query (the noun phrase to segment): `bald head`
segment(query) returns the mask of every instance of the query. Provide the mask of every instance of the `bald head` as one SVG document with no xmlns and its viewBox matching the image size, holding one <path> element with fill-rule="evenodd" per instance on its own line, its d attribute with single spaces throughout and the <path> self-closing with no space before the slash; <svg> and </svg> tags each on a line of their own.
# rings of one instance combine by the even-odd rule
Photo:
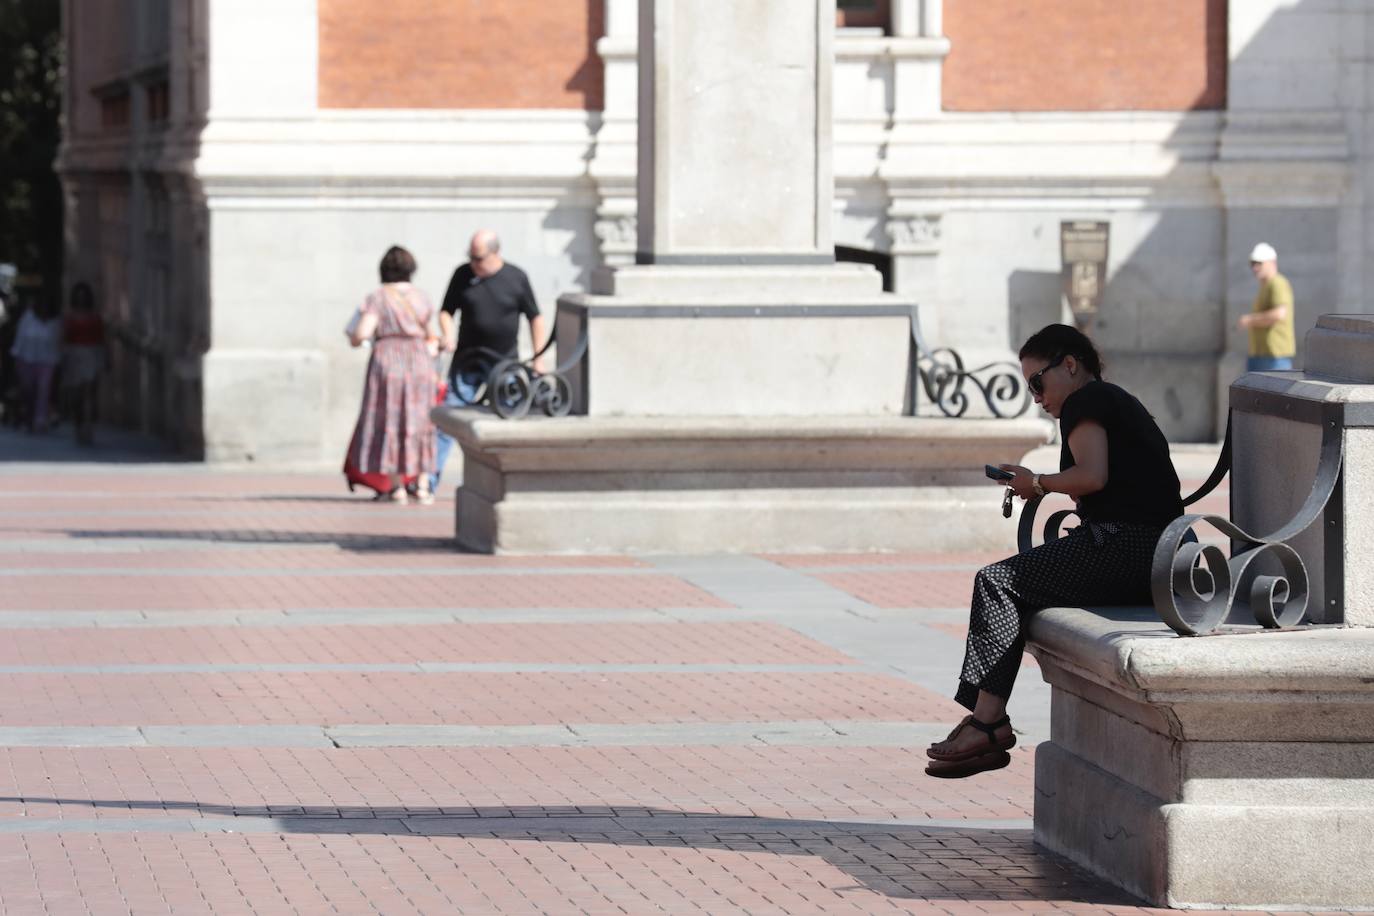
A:
<svg viewBox="0 0 1374 916">
<path fill-rule="evenodd" d="M 504 263 L 500 255 L 500 241 L 495 232 L 489 229 L 480 229 L 472 235 L 469 247 L 469 262 L 475 274 L 483 278 L 490 276 L 500 270 Z"/>
<path fill-rule="evenodd" d="M 500 250 L 500 242 L 496 233 L 490 229 L 479 229 L 473 235 L 470 242 L 469 253 L 471 259 L 478 260 L 487 255 L 498 254 Z"/>
</svg>

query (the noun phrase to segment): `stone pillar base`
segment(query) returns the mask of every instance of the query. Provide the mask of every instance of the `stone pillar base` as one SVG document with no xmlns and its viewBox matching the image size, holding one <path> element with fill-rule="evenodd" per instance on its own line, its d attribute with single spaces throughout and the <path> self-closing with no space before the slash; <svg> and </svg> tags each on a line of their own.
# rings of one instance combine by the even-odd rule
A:
<svg viewBox="0 0 1374 916">
<path fill-rule="evenodd" d="M 1204 638 L 1175 637 L 1145 609 L 1132 620 L 1111 608 L 1112 618 L 1081 609 L 1049 609 L 1034 618 L 1031 647 L 1052 690 L 1051 740 L 1037 748 L 1034 824 L 1037 842 L 1156 905 L 1189 908 L 1240 907 L 1259 909 L 1374 909 L 1374 872 L 1369 866 L 1374 834 L 1374 632 L 1333 628 L 1274 631 L 1240 630 Z"/>
<path fill-rule="evenodd" d="M 461 549 L 507 553 L 594 552 L 714 552 L 1014 549 L 1014 524 L 999 514 L 1001 491 L 983 479 L 983 463 L 1013 462 L 1048 439 L 1050 427 L 1041 420 L 990 421 L 895 418 L 573 418 L 502 421 L 484 412 L 436 408 L 435 422 L 457 439 L 464 452 L 464 482 L 457 495 L 456 539 Z"/>
</svg>

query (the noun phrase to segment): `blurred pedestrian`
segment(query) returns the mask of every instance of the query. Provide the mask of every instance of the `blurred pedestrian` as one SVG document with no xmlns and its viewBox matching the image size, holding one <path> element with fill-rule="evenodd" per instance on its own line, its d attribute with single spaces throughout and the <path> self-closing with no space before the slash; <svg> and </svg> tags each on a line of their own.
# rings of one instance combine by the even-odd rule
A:
<svg viewBox="0 0 1374 916">
<path fill-rule="evenodd" d="M 47 295 L 40 295 L 34 305 L 26 309 L 19 322 L 11 350 L 19 385 L 24 423 L 31 432 L 46 432 L 49 426 L 49 409 L 53 376 L 60 360 L 62 327 L 55 301 Z"/>
<path fill-rule="evenodd" d="M 353 347 L 372 343 L 359 417 L 350 447 L 346 468 L 362 475 L 385 475 L 389 484 L 377 497 L 402 504 L 409 501 L 407 486 L 413 486 L 415 499 L 423 505 L 434 502 L 429 477 L 434 467 L 434 429 L 429 416 L 437 388 L 433 361 L 439 340 L 428 328 L 435 310 L 426 294 L 409 282 L 417 267 L 414 257 L 405 249 L 395 245 L 386 252 L 380 264 L 381 287 L 368 295 L 347 330 Z"/>
<path fill-rule="evenodd" d="M 1249 333 L 1247 371 L 1291 370 L 1296 353 L 1294 323 L 1294 295 L 1290 281 L 1278 271 L 1276 250 L 1271 245 L 1261 242 L 1255 246 L 1250 255 L 1250 269 L 1260 285 L 1250 313 L 1241 316 L 1236 325 Z"/>
<path fill-rule="evenodd" d="M 546 340 L 545 325 L 526 272 L 502 258 L 500 240 L 494 231 L 480 228 L 470 239 L 469 260 L 454 272 L 445 295 L 439 321 L 446 349 L 455 350 L 450 366 L 445 406 L 467 406 L 476 402 L 479 390 L 497 361 L 516 357 L 520 316 L 527 318 L 534 350 L 537 354 Z M 436 489 L 445 463 L 456 441 L 441 431 L 437 433 L 436 465 L 430 486 Z M 537 373 L 548 371 L 544 357 L 535 360 L 534 368 Z"/>
<path fill-rule="evenodd" d="M 69 299 L 70 309 L 63 323 L 61 384 L 67 409 L 74 423 L 76 443 L 84 445 L 93 444 L 93 427 L 96 410 L 98 378 L 107 364 L 104 323 L 97 308 L 93 290 L 88 283 L 78 282 L 72 288 Z"/>
</svg>

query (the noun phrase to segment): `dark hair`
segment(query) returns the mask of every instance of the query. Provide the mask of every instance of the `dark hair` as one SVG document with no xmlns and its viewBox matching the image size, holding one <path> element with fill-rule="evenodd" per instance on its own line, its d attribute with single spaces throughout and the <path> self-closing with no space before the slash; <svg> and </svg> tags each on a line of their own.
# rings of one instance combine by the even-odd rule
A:
<svg viewBox="0 0 1374 916">
<path fill-rule="evenodd" d="M 45 287 L 35 292 L 31 302 L 31 307 L 37 318 L 46 323 L 60 316 L 61 304 L 59 297 L 60 293 L 53 292 L 50 288 Z"/>
<path fill-rule="evenodd" d="M 1102 360 L 1092 341 L 1078 329 L 1064 324 L 1051 324 L 1032 335 L 1021 347 L 1017 358 L 1033 357 L 1052 360 L 1060 356 L 1072 356 L 1087 369 L 1094 378 L 1101 379 L 1103 372 Z"/>
<path fill-rule="evenodd" d="M 93 289 L 90 284 L 84 281 L 78 281 L 71 289 L 69 296 L 69 303 L 73 309 L 78 311 L 95 310 L 95 299 Z"/>
<path fill-rule="evenodd" d="M 405 249 L 399 246 L 392 246 L 385 254 L 380 264 L 380 270 L 381 282 L 385 283 L 404 282 L 409 280 L 415 271 L 417 266 L 413 255 Z"/>
</svg>

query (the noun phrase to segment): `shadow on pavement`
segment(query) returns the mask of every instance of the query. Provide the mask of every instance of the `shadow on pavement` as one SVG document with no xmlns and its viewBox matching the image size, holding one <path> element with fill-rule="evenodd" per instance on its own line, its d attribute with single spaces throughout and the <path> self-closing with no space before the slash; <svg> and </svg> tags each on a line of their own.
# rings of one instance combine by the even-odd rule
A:
<svg viewBox="0 0 1374 916">
<path fill-rule="evenodd" d="M 963 826 L 956 822 L 849 822 L 698 813 L 633 806 L 544 806 L 412 808 L 392 807 L 262 806 L 240 807 L 192 802 L 9 797 L 0 803 L 55 804 L 64 806 L 159 811 L 190 811 L 211 819 L 206 832 L 263 830 L 275 833 L 452 837 L 545 843 L 602 844 L 814 856 L 855 879 L 856 885 L 834 891 L 863 889 L 896 898 L 1005 902 L 1059 901 L 1086 904 L 1134 906 L 1141 902 L 1101 881 L 1069 861 L 1035 846 L 1029 828 Z M 219 826 L 213 818 L 233 818 L 233 828 Z M 139 830 L 156 830 L 141 819 Z"/>
<path fill-rule="evenodd" d="M 187 463 L 187 459 L 159 441 L 126 431 L 104 427 L 96 429 L 94 446 L 79 446 L 74 442 L 69 428 L 61 427 L 42 434 L 32 434 L 9 427 L 0 427 L 0 464 L 19 463 L 53 466 L 83 464 L 108 465 Z"/>
</svg>

